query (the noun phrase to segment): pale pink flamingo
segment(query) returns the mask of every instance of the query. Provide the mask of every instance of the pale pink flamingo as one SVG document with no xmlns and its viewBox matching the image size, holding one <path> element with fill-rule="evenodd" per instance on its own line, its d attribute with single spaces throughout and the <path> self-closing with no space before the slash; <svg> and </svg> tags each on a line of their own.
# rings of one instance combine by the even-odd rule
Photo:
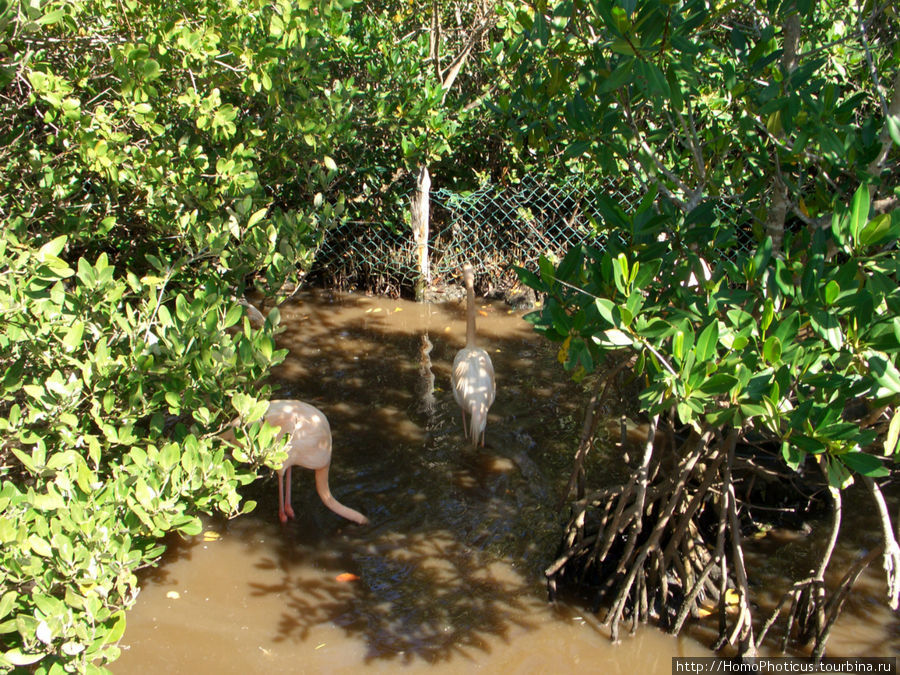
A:
<svg viewBox="0 0 900 675">
<path fill-rule="evenodd" d="M 475 322 L 474 271 L 470 264 L 464 264 L 463 275 L 467 291 L 467 321 L 466 346 L 457 352 L 453 363 L 452 374 L 452 384 L 454 397 L 461 409 L 464 433 L 476 447 L 480 439 L 483 447 L 488 411 L 495 399 L 496 387 L 493 365 L 487 351 L 475 346 L 476 329 Z M 465 420 L 467 412 L 470 417 L 468 427 Z"/>
<path fill-rule="evenodd" d="M 332 453 L 332 437 L 328 420 L 322 412 L 310 404 L 296 400 L 272 400 L 264 417 L 269 424 L 280 428 L 276 438 L 291 435 L 286 449 L 288 455 L 281 469 L 277 471 L 279 518 L 282 524 L 295 515 L 291 505 L 291 470 L 294 465 L 314 470 L 316 489 L 325 506 L 340 516 L 362 525 L 370 522 L 364 515 L 340 503 L 330 492 L 328 476 Z"/>
</svg>

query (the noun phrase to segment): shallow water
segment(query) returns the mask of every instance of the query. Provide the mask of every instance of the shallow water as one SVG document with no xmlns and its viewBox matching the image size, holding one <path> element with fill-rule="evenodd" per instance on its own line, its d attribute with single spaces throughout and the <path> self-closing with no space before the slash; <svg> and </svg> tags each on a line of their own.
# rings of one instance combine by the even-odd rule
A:
<svg viewBox="0 0 900 675">
<path fill-rule="evenodd" d="M 491 354 L 497 374 L 498 395 L 489 415 L 485 448 L 473 449 L 463 439 L 459 413 L 449 388 L 450 365 L 466 334 L 463 304 L 427 305 L 355 295 L 309 293 L 281 310 L 286 330 L 278 339 L 291 353 L 273 379 L 276 397 L 304 399 L 327 414 L 335 437 L 330 486 L 340 501 L 370 517 L 370 526 L 356 526 L 327 511 L 314 492 L 312 471 L 294 471 L 294 521 L 278 525 L 275 478 L 259 479 L 246 494 L 260 503 L 254 513 L 232 520 L 208 519 L 204 533 L 188 540 L 173 539 L 162 565 L 144 574 L 142 594 L 129 615 L 121 659 L 112 666 L 115 673 L 178 672 L 250 673 L 285 667 L 291 672 L 343 672 L 395 670 L 441 672 L 546 672 L 575 667 L 598 667 L 609 673 L 671 673 L 671 657 L 709 655 L 707 634 L 675 638 L 649 627 L 613 646 L 596 618 L 570 606 L 547 604 L 542 571 L 552 560 L 562 523 L 557 512 L 579 430 L 583 393 L 561 373 L 553 348 L 536 337 L 521 315 L 498 303 L 478 303 L 479 344 Z M 869 611 L 850 611 L 832 639 L 830 654 L 895 655 L 899 643 L 896 619 L 878 601 L 884 582 L 875 573 L 867 578 L 872 592 L 853 594 Z M 600 473 L 616 459 L 601 452 L 588 469 Z"/>
</svg>

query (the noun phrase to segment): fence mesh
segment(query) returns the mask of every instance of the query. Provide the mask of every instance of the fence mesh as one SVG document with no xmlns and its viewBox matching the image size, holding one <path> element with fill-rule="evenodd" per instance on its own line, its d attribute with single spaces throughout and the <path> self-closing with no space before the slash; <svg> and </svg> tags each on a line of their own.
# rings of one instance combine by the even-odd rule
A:
<svg viewBox="0 0 900 675">
<path fill-rule="evenodd" d="M 510 265 L 518 265 L 534 270 L 541 255 L 562 258 L 571 246 L 578 244 L 606 245 L 606 234 L 597 230 L 596 223 L 602 222 L 601 204 L 611 202 L 627 212 L 634 209 L 643 195 L 635 188 L 611 180 L 592 186 L 575 176 L 561 181 L 529 177 L 514 185 L 500 186 L 487 184 L 471 192 L 457 193 L 442 188 L 432 192 L 429 240 L 432 285 L 439 287 L 456 278 L 463 263 L 468 261 L 476 267 L 476 275 L 489 277 L 495 286 L 513 285 L 514 276 Z M 401 231 L 350 220 L 329 232 L 320 249 L 313 272 L 327 276 L 330 285 L 363 287 L 381 293 L 395 293 L 413 288 L 418 276 L 414 241 L 408 225 L 404 223 Z"/>
</svg>

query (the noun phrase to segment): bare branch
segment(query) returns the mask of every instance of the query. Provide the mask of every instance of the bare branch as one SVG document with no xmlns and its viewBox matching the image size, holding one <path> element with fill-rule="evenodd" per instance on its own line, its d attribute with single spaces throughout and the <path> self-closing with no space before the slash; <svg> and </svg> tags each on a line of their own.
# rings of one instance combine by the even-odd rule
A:
<svg viewBox="0 0 900 675">
<path fill-rule="evenodd" d="M 900 604 L 900 547 L 894 534 L 886 503 L 880 489 L 871 477 L 864 476 L 863 480 L 876 502 L 881 523 L 884 547 L 883 566 L 886 573 L 888 589 L 888 601 L 892 609 L 897 609 Z"/>
<path fill-rule="evenodd" d="M 481 19 L 481 23 L 474 26 L 466 43 L 449 67 L 443 79 L 442 84 L 445 98 L 474 47 L 482 37 L 496 22 L 497 18 L 494 12 L 490 11 Z"/>
<path fill-rule="evenodd" d="M 440 56 L 441 34 L 439 7 L 438 0 L 433 0 L 432 7 L 432 27 L 429 39 L 429 58 L 431 59 L 435 69 L 435 74 L 438 80 L 441 80 Z"/>
</svg>

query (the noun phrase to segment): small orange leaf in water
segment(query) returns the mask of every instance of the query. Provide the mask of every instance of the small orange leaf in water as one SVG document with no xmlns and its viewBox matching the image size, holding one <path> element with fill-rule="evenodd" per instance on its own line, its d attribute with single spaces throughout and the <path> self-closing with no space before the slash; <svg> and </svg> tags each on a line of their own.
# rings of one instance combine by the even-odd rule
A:
<svg viewBox="0 0 900 675">
<path fill-rule="evenodd" d="M 486 311 L 480 310 L 477 312 L 482 316 L 488 316 L 488 314 Z"/>
<path fill-rule="evenodd" d="M 336 581 L 341 582 L 348 582 L 358 580 L 360 577 L 352 573 L 341 573 L 335 577 Z"/>
</svg>

